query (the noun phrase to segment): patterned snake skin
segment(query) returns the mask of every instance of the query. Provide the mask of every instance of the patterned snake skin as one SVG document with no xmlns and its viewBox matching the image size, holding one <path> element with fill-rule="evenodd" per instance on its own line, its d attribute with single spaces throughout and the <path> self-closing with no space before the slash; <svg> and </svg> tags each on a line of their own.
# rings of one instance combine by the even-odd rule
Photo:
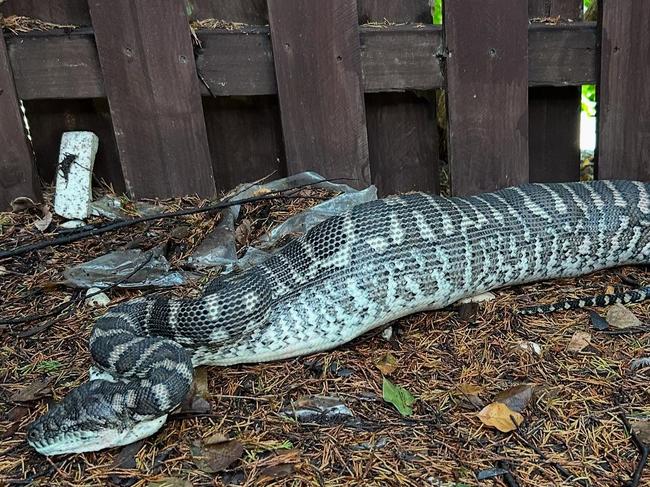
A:
<svg viewBox="0 0 650 487">
<path fill-rule="evenodd" d="M 168 413 L 181 403 L 190 387 L 193 367 L 204 364 L 222 365 L 276 360 L 334 348 L 376 327 L 417 311 L 440 309 L 460 299 L 508 285 L 581 274 L 617 265 L 650 262 L 650 184 L 622 181 L 600 181 L 589 183 L 531 184 L 467 198 L 442 198 L 416 193 L 365 203 L 342 215 L 329 218 L 258 267 L 213 280 L 201 298 L 193 300 L 138 299 L 114 308 L 96 322 L 89 342 L 96 365 L 118 381 L 93 380 L 78 387 L 29 428 L 28 441 L 39 453 L 48 454 L 88 451 L 129 443 L 153 433 L 162 426 Z"/>
</svg>

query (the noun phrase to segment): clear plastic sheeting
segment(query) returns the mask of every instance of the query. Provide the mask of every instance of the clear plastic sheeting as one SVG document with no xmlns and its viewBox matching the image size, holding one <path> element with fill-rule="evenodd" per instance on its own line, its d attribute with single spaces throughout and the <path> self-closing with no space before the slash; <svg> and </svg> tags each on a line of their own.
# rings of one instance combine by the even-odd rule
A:
<svg viewBox="0 0 650 487">
<path fill-rule="evenodd" d="M 220 224 L 188 259 L 192 266 L 201 267 L 224 266 L 224 272 L 229 272 L 235 268 L 245 268 L 258 264 L 270 256 L 277 243 L 287 235 L 301 235 L 317 224 L 330 217 L 341 213 L 359 204 L 377 199 L 377 190 L 374 184 L 360 191 L 345 184 L 334 183 L 313 172 L 305 172 L 263 184 L 242 184 L 226 195 L 236 201 L 263 195 L 273 192 L 290 190 L 294 188 L 309 186 L 313 188 L 320 188 L 342 193 L 290 218 L 273 229 L 261 238 L 258 247 L 249 247 L 242 258 L 238 260 L 233 250 L 235 242 L 235 221 L 239 215 L 240 205 L 232 206 L 222 229 Z M 226 229 L 230 232 L 229 236 Z"/>
<path fill-rule="evenodd" d="M 111 219 L 118 219 L 127 218 L 130 216 L 123 208 L 122 203 L 118 197 L 110 196 L 107 195 L 91 203 L 91 214 L 97 216 L 102 216 Z M 144 202 L 133 202 L 134 206 L 139 215 L 145 217 L 163 213 L 165 208 Z"/>
<path fill-rule="evenodd" d="M 221 219 L 218 225 L 205 237 L 203 241 L 187 260 L 189 265 L 194 268 L 202 268 L 218 266 L 227 266 L 232 264 L 237 261 L 237 255 L 235 233 L 235 220 L 239 212 L 239 206 L 226 208 L 221 213 Z"/>
<path fill-rule="evenodd" d="M 129 288 L 156 287 L 171 287 L 184 284 L 189 281 L 187 273 L 170 270 L 169 262 L 162 253 L 162 248 L 158 247 L 149 251 L 143 251 L 139 249 L 133 249 L 111 252 L 90 261 L 64 270 L 64 276 L 67 284 L 74 287 L 87 288 L 95 287 L 102 288 L 114 285 L 120 282 L 116 287 Z M 134 275 L 126 279 L 130 274 Z"/>
</svg>

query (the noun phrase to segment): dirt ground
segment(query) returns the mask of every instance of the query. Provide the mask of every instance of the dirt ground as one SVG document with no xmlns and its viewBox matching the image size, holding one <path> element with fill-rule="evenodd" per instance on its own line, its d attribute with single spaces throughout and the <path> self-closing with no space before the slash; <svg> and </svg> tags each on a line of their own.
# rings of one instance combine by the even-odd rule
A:
<svg viewBox="0 0 650 487">
<path fill-rule="evenodd" d="M 93 319 L 106 311 L 78 300 L 60 314 L 23 323 L 0 325 L 0 485 L 118 485 L 122 486 L 285 485 L 372 485 L 453 486 L 476 485 L 538 486 L 567 485 L 620 486 L 629 480 L 639 460 L 639 452 L 620 418 L 644 426 L 650 418 L 649 367 L 631 368 L 632 360 L 650 355 L 650 332 L 647 326 L 630 330 L 594 330 L 587 310 L 541 316 L 517 317 L 513 311 L 527 305 L 627 288 L 632 279 L 648 285 L 650 270 L 627 267 L 581 277 L 499 290 L 494 301 L 413 315 L 394 324 L 389 340 L 378 330 L 334 351 L 273 363 L 197 370 L 197 395 L 155 435 L 133 446 L 94 453 L 49 457 L 38 455 L 24 440 L 27 425 L 73 388 L 87 380 L 90 361 L 87 342 Z M 171 265 L 177 267 L 219 219 L 213 214 L 154 221 L 59 247 L 51 247 L 0 261 L 0 318 L 16 318 L 45 313 L 81 293 L 61 284 L 64 268 L 128 245 L 148 249 L 164 242 Z M 483 424 L 477 413 L 499 393 L 521 385 L 534 385 L 533 395 L 522 410 L 523 422 L 515 432 L 504 433 Z M 263 230 L 323 197 L 317 191 L 312 198 L 248 204 L 240 218 L 251 229 L 239 234 L 239 245 L 254 241 Z M 6 249 L 47 237 L 34 227 L 42 212 L 35 209 L 0 214 L 0 249 Z M 336 416 L 315 415 L 305 423 L 282 413 L 314 402 L 311 396 L 324 396 L 348 409 Z M 404 416 L 382 398 L 382 368 L 391 382 L 409 391 L 416 399 L 411 416 Z M 111 289 L 108 294 L 113 305 L 144 293 L 139 290 Z M 175 295 L 194 296 L 211 276 L 207 274 L 195 283 L 173 291 Z M 205 203 L 186 198 L 158 203 L 170 211 Z M 650 323 L 650 303 L 628 306 L 643 324 Z M 583 347 L 569 346 L 577 332 L 582 332 Z M 639 485 L 650 485 L 650 471 L 646 471 Z M 508 473 L 478 481 L 495 470 Z"/>
</svg>

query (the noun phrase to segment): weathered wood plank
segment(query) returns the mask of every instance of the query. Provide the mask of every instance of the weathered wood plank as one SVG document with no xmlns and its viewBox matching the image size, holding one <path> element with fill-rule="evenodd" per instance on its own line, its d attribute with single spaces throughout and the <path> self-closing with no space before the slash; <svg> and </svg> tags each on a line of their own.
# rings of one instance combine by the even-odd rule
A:
<svg viewBox="0 0 650 487">
<path fill-rule="evenodd" d="M 442 28 L 433 25 L 420 27 L 404 26 L 395 26 L 374 28 L 370 27 L 363 28 L 361 38 L 361 59 L 365 92 L 377 92 L 411 90 L 428 90 L 443 86 L 444 82 L 440 59 L 437 55 L 441 53 L 442 39 Z"/>
<path fill-rule="evenodd" d="M 127 0 L 91 0 L 89 4 L 120 158 L 127 189 L 135 197 L 157 196 L 162 197 L 196 193 L 203 196 L 213 196 L 215 189 L 199 87 L 186 14 L 182 0 L 170 1 L 163 10 L 151 2 L 131 2 Z"/>
<path fill-rule="evenodd" d="M 599 141 L 597 167 L 597 178 L 602 179 L 633 179 L 646 181 L 650 180 L 650 89 L 648 85 L 650 78 L 650 64 L 647 57 L 650 52 L 650 0 L 603 0 L 599 6 L 602 10 L 602 49 L 598 112 L 599 116 Z"/>
<path fill-rule="evenodd" d="M 411 93 L 393 93 L 367 94 L 365 99 L 370 165 L 373 183 L 377 186 L 380 195 L 392 194 L 417 190 L 433 193 L 438 191 L 439 168 L 438 163 L 438 135 L 435 104 L 428 101 L 436 96 L 431 90 L 426 97 L 419 97 Z M 391 0 L 359 0 L 359 10 L 367 21 L 386 21 L 393 23 L 431 21 L 431 9 L 428 0 L 410 0 L 399 2 Z M 369 32 L 365 39 L 368 43 L 362 45 L 362 52 L 371 45 L 370 52 L 377 55 L 377 60 L 409 59 L 403 52 L 395 51 L 394 43 L 381 45 L 382 36 Z M 364 72 L 364 79 L 383 80 L 385 76 L 406 75 L 401 79 L 394 77 L 403 87 L 408 76 L 403 65 L 396 64 L 374 72 Z M 415 36 L 408 44 L 412 54 L 421 50 L 429 55 L 429 62 L 440 65 L 434 51 L 430 51 L 418 42 L 419 36 Z M 408 66 L 415 69 L 407 73 L 414 73 L 419 66 Z M 427 82 L 422 79 L 422 86 Z"/>
<path fill-rule="evenodd" d="M 529 90 L 529 133 L 530 181 L 535 182 L 558 182 L 577 181 L 580 177 L 580 89 L 576 87 L 537 87 Z"/>
<path fill-rule="evenodd" d="M 197 53 L 196 64 L 199 71 L 215 96 L 226 96 L 235 94 L 239 96 L 277 94 L 277 89 L 269 27 L 245 27 L 237 31 L 217 30 L 211 31 L 205 30 L 197 32 L 203 46 Z"/>
<path fill-rule="evenodd" d="M 351 177 L 357 186 L 367 185 L 370 181 L 370 174 L 363 94 L 356 1 L 352 0 L 335 0 L 324 3 L 316 3 L 309 0 L 295 0 L 289 3 L 276 0 L 269 0 L 268 5 L 284 140 L 288 172 L 293 173 L 314 169 L 326 177 Z"/>
<path fill-rule="evenodd" d="M 391 0 L 358 0 L 358 9 L 359 23 L 363 24 L 371 22 L 377 22 L 381 23 L 386 20 L 392 23 L 411 22 L 416 22 L 430 24 L 432 20 L 431 13 L 431 8 L 428 0 L 401 0 L 397 1 Z"/>
<path fill-rule="evenodd" d="M 527 4 L 518 0 L 494 0 L 477 3 L 460 0 L 446 0 L 444 4 L 444 25 L 448 51 L 447 66 L 447 91 L 450 171 L 452 192 L 458 195 L 467 195 L 523 183 L 529 178 L 528 152 L 527 32 Z"/>
<path fill-rule="evenodd" d="M 92 30 L 80 29 L 70 33 L 53 32 L 6 35 L 17 90 L 21 99 L 50 98 L 93 98 L 106 96 Z M 439 26 L 360 27 L 361 61 L 365 92 L 381 92 L 414 89 L 427 90 L 443 87 L 444 79 L 436 54 L 441 52 L 442 32 Z M 268 27 L 248 27 L 237 31 L 217 30 L 202 30 L 197 33 L 205 48 L 198 54 L 197 65 L 217 96 L 263 95 L 277 93 Z M 558 25 L 531 25 L 529 29 L 529 84 L 563 86 L 596 83 L 598 55 L 595 22 Z M 203 96 L 209 95 L 208 91 L 201 85 Z"/>
<path fill-rule="evenodd" d="M 428 101 L 413 94 L 389 93 L 391 94 L 366 94 L 367 122 L 372 179 L 381 195 L 385 195 L 416 190 L 437 193 L 439 189 L 438 133 L 434 105 Z"/>
<path fill-rule="evenodd" d="M 34 167 L 31 148 L 27 139 L 23 123 L 19 100 L 17 96 L 4 38 L 0 38 L 0 114 L 0 147 L 3 147 L 0 151 L 0 211 L 5 210 L 14 198 L 20 196 L 25 196 L 35 199 L 40 199 L 40 190 Z"/>
<path fill-rule="evenodd" d="M 583 0 L 528 0 L 528 14 L 529 18 L 558 18 L 562 21 L 579 21 L 582 17 Z"/>
<path fill-rule="evenodd" d="M 229 22 L 239 22 L 251 25 L 268 25 L 268 16 L 266 0 L 188 0 L 186 1 L 189 16 L 192 20 L 211 19 L 217 19 Z"/>
<path fill-rule="evenodd" d="M 94 167 L 94 177 L 112 184 L 114 190 L 119 193 L 124 192 L 125 188 L 122 172 L 119 162 L 119 155 L 114 137 L 108 104 L 106 99 L 56 100 L 31 100 L 25 101 L 25 109 L 31 132 L 32 144 L 39 176 L 47 183 L 53 183 L 57 164 L 62 133 L 66 131 L 88 130 L 94 132 L 99 138 L 99 146 Z"/>
<path fill-rule="evenodd" d="M 0 12 L 6 16 L 13 15 L 18 15 L 30 17 L 53 23 L 67 25 L 87 26 L 91 24 L 87 1 L 85 0 L 8 0 L 0 6 Z"/>
<path fill-rule="evenodd" d="M 277 96 L 264 96 L 260 97 L 232 97 L 204 98 L 204 109 L 214 167 L 217 190 L 228 190 L 243 182 L 253 181 L 269 176 L 272 180 L 286 176 L 286 166 L 284 154 L 279 106 Z"/>
<path fill-rule="evenodd" d="M 529 91 L 529 146 L 530 180 L 536 182 L 562 182 L 580 180 L 580 135 L 581 91 L 580 87 L 532 87 Z M 559 22 L 581 20 L 583 0 L 528 0 L 529 18 L 559 17 Z"/>
<path fill-rule="evenodd" d="M 43 98 L 96 98 L 105 96 L 103 80 L 93 33 L 91 29 L 86 28 L 67 33 L 36 32 L 6 37 L 18 93 L 21 99 L 25 100 Z"/>
<path fill-rule="evenodd" d="M 540 24 L 529 25 L 528 52 L 529 78 L 528 82 L 530 86 L 561 86 L 589 84 L 596 84 L 598 69 L 598 58 L 599 54 L 596 24 L 592 22 L 581 22 L 579 23 L 550 25 Z"/>
</svg>

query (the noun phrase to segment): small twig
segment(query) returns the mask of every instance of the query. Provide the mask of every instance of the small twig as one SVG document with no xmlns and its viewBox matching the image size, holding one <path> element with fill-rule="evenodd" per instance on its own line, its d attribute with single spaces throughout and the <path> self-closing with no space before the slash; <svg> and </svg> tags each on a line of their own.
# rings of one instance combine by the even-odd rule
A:
<svg viewBox="0 0 650 487">
<path fill-rule="evenodd" d="M 118 220 L 102 226 L 88 229 L 80 232 L 21 246 L 11 250 L 0 251 L 0 260 L 49 247 L 67 244 L 141 223 L 156 220 L 209 212 L 243 204 L 278 199 L 287 199 L 300 198 L 309 199 L 313 197 L 304 197 L 297 195 L 287 195 L 286 193 L 324 182 L 341 181 L 341 177 L 336 179 L 324 179 L 320 181 L 297 186 L 289 189 L 270 192 L 263 196 L 224 201 L 198 208 L 193 208 L 155 215 L 124 220 Z"/>
<path fill-rule="evenodd" d="M 650 454 L 650 446 L 640 439 L 636 432 L 632 427 L 617 397 L 615 395 L 614 400 L 619 409 L 619 412 L 618 416 L 629 435 L 633 443 L 636 447 L 640 455 L 639 459 L 636 466 L 631 479 L 626 485 L 626 487 L 638 487 L 640 484 L 641 477 L 648 462 L 648 458 Z"/>
<path fill-rule="evenodd" d="M 588 481 L 576 478 L 576 476 L 570 472 L 564 467 L 558 463 L 550 459 L 535 445 L 529 441 L 518 431 L 514 431 L 513 434 L 517 439 L 527 447 L 534 451 L 543 461 L 548 463 L 554 467 L 566 480 L 571 480 L 586 487 L 590 485 Z M 514 418 L 512 418 L 512 419 L 514 423 Z"/>
<path fill-rule="evenodd" d="M 36 314 L 27 316 L 22 318 L 10 319 L 0 319 L 0 324 L 16 324 L 25 323 L 36 320 L 59 314 L 70 307 L 74 304 L 92 297 L 104 292 L 111 290 L 127 281 L 148 264 L 151 260 L 153 256 L 153 252 L 149 252 L 149 256 L 128 275 L 112 284 L 97 291 L 88 294 L 84 296 L 78 296 L 56 307 L 55 309 L 43 314 Z M 25 331 L 15 334 L 22 338 L 32 336 L 45 330 L 54 324 L 58 319 L 58 317 L 54 319 Z"/>
</svg>

